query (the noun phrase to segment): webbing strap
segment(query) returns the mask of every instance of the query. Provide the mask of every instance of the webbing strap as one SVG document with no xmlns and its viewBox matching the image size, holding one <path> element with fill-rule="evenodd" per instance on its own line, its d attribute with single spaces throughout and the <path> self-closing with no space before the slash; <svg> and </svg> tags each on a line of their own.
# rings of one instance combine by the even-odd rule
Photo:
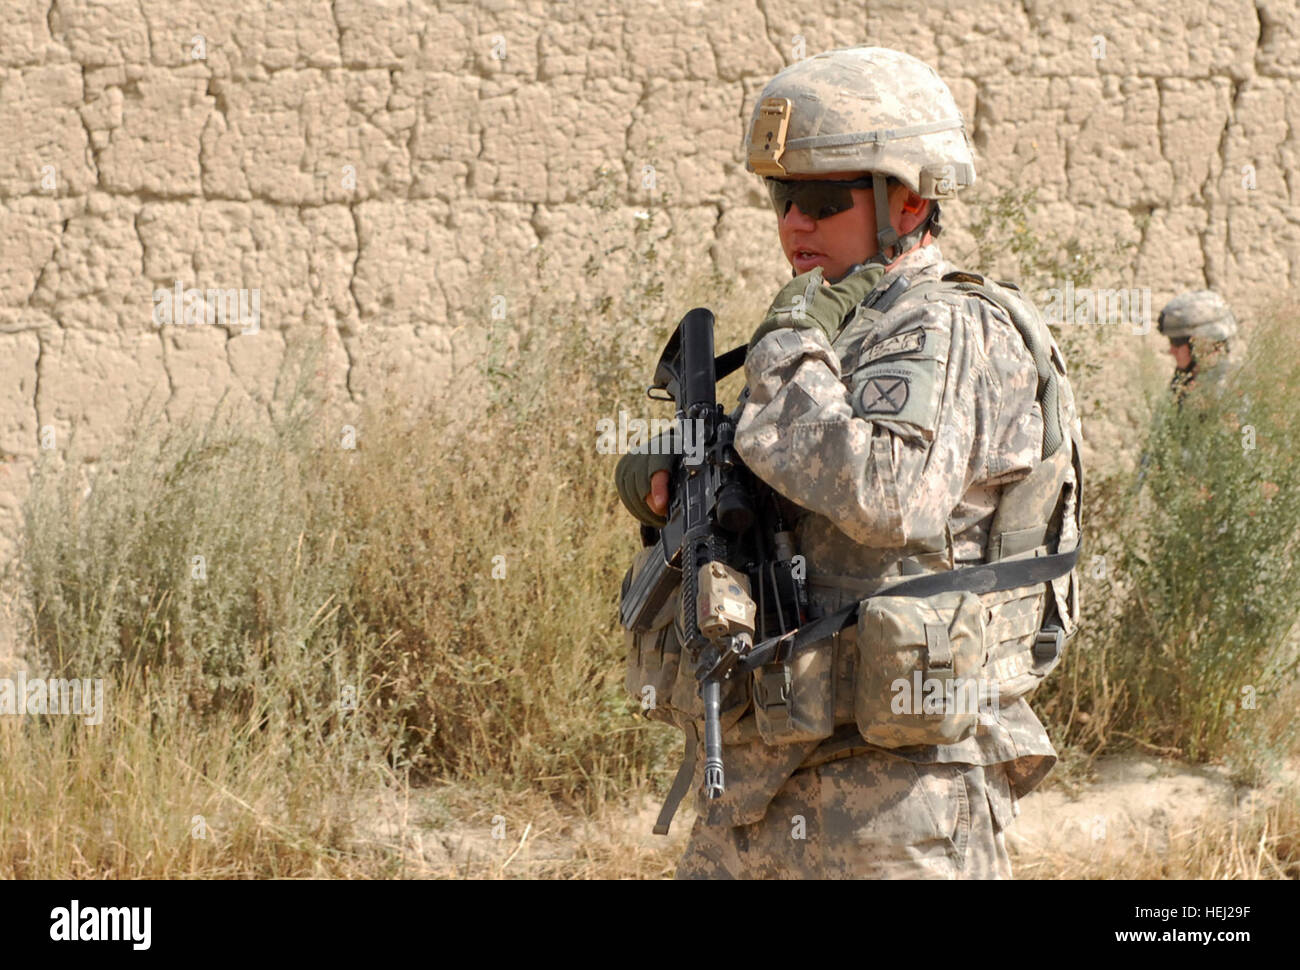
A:
<svg viewBox="0 0 1300 970">
<path fill-rule="evenodd" d="M 693 729 L 686 733 L 686 745 L 682 762 L 652 830 L 655 835 L 668 835 L 670 824 L 682 800 L 689 791 L 693 778 L 698 745 L 697 733 Z"/>
<path fill-rule="evenodd" d="M 715 359 L 715 372 L 717 380 L 721 380 L 741 367 L 746 359 L 748 344 L 740 344 Z"/>
<path fill-rule="evenodd" d="M 899 232 L 894 228 L 890 215 L 887 178 L 877 171 L 873 176 L 873 196 L 876 209 L 878 257 L 882 261 L 891 260 L 902 253 L 903 247 L 899 246 L 897 253 L 894 248 L 900 241 Z"/>
<path fill-rule="evenodd" d="M 962 591 L 988 593 L 1038 585 L 1068 574 L 1076 565 L 1082 545 L 1068 552 L 1027 559 L 993 563 L 931 574 L 906 580 L 870 594 L 867 599 L 884 596 L 926 597 L 946 592 Z M 734 668 L 739 673 L 745 673 L 770 662 L 779 654 L 787 658 L 805 647 L 834 635 L 856 621 L 861 601 L 856 601 L 836 612 L 755 646 Z"/>
<path fill-rule="evenodd" d="M 933 624 L 927 623 L 924 627 L 927 644 L 927 663 L 930 668 L 953 668 L 953 661 L 951 642 L 948 629 L 943 623 Z"/>
</svg>

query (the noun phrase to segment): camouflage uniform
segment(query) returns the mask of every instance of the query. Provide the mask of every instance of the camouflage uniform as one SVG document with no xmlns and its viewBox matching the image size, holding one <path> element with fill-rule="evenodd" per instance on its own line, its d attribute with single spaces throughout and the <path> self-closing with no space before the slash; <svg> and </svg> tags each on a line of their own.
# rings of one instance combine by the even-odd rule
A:
<svg viewBox="0 0 1300 970">
<path fill-rule="evenodd" d="M 868 330 L 850 321 L 832 343 L 817 329 L 781 329 L 762 337 L 747 359 L 748 392 L 737 430 L 737 451 L 758 476 L 806 511 L 796 525 L 797 547 L 806 558 L 812 600 L 824 613 L 833 611 L 869 589 L 899 575 L 899 562 L 931 559 L 944 568 L 982 561 L 1002 484 L 1024 476 L 1038 459 L 1043 422 L 1035 401 L 1036 370 L 1023 341 L 1001 309 L 975 296 L 900 305 Z M 1022 697 L 982 722 L 974 736 L 956 744 L 893 749 L 854 744 L 824 765 L 836 742 L 813 741 L 786 746 L 764 745 L 748 712 L 724 738 L 729 787 L 721 800 L 697 800 L 698 819 L 678 877 L 793 875 L 831 877 L 1010 877 L 1003 833 L 1016 812 L 1015 799 L 1033 789 L 1057 759 L 1044 729 Z M 861 417 L 862 397 L 854 404 L 855 381 L 897 338 L 921 329 L 925 347 L 906 364 L 914 373 L 908 399 L 894 416 Z M 852 626 L 835 637 L 832 690 L 837 723 L 852 723 L 856 632 Z M 901 274 L 914 284 L 953 270 L 933 244 L 906 254 L 875 289 L 884 290 Z M 1033 613 L 998 617 L 1006 632 L 1029 632 Z M 989 593 L 985 602 L 996 610 L 1008 596 Z M 804 838 L 791 837 L 801 815 Z"/>
<path fill-rule="evenodd" d="M 1004 493 L 1013 482 L 1036 480 L 1048 461 L 1040 376 L 1048 366 L 1060 378 L 1052 425 L 1067 429 L 1066 465 L 1080 430 L 1057 346 L 1046 336 L 1034 354 L 999 301 L 935 283 L 953 270 L 933 243 L 917 247 L 927 231 L 938 236 L 937 202 L 929 219 L 901 238 L 888 219 L 886 178 L 896 178 L 927 200 L 948 199 L 975 180 L 969 141 L 950 92 L 929 67 L 900 52 L 862 48 L 817 55 L 780 72 L 761 94 L 747 137 L 748 167 L 766 177 L 860 170 L 874 177 L 879 256 L 823 288 L 820 268 L 787 284 L 750 345 L 734 444 L 747 466 L 781 496 L 806 568 L 813 615 L 827 615 L 905 576 L 943 571 L 1046 550 L 1006 530 Z M 821 710 L 811 721 L 775 720 L 757 677 L 731 678 L 722 689 L 726 794 L 709 801 L 702 794 L 703 758 L 695 763 L 697 821 L 677 872 L 678 878 L 825 877 L 1007 878 L 1011 875 L 1004 836 L 1022 797 L 1042 780 L 1056 760 L 1055 749 L 1018 688 L 997 709 L 982 711 L 973 734 L 951 744 L 905 744 L 885 733 L 881 745 L 867 743 L 854 722 L 859 633 L 853 625 L 796 655 L 788 709 Z M 979 597 L 990 661 L 1013 662 L 1034 642 L 1051 601 L 1072 633 L 1077 611 L 1076 577 Z M 702 708 L 690 673 L 674 659 L 670 601 L 646 638 L 629 637 L 629 691 L 651 682 L 667 703 L 650 716 L 673 722 L 702 744 Z M 1077 546 L 1077 503 L 1063 514 L 1055 485 L 1046 504 L 1026 521 L 1037 523 L 1059 515 L 1059 549 Z M 623 501 L 645 523 L 646 467 L 624 460 L 619 478 Z M 806 324 L 798 312 L 810 299 L 835 299 L 833 319 Z M 1014 664 L 1006 683 L 1038 682 Z M 877 299 L 902 287 L 903 296 L 871 310 Z M 808 281 L 804 299 L 783 306 Z"/>
</svg>

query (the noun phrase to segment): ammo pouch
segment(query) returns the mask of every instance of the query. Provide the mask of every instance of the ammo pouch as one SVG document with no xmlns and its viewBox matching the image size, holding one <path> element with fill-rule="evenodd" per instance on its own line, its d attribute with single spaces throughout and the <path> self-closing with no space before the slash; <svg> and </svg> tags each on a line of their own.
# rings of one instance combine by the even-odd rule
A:
<svg viewBox="0 0 1300 970">
<path fill-rule="evenodd" d="M 883 595 L 862 600 L 858 611 L 854 719 L 864 740 L 885 748 L 958 743 L 975 733 L 979 711 L 996 704 L 996 690 L 982 677 L 986 652 L 984 608 L 978 595 L 958 590 L 921 598 Z"/>
<path fill-rule="evenodd" d="M 834 727 L 833 658 L 835 640 L 827 639 L 798 653 L 785 661 L 766 664 L 753 671 L 753 697 L 756 724 L 762 740 L 769 745 L 786 744 L 824 739 L 832 734 Z"/>
</svg>

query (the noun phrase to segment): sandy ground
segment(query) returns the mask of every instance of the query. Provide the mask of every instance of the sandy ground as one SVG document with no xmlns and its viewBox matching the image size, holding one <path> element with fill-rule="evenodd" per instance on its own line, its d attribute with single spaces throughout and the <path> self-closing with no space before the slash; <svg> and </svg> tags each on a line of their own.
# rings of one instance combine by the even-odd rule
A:
<svg viewBox="0 0 1300 970">
<path fill-rule="evenodd" d="M 1054 785 L 1032 793 L 1020 802 L 1020 815 L 1008 835 L 1008 847 L 1021 875 L 1031 875 L 1037 869 L 1054 865 L 1062 856 L 1082 861 L 1108 857 L 1116 861 L 1142 854 L 1164 855 L 1173 836 L 1191 834 L 1208 821 L 1248 817 L 1267 797 L 1267 791 L 1235 784 L 1223 768 L 1194 765 L 1137 754 L 1097 759 L 1089 780 L 1078 785 Z"/>
<path fill-rule="evenodd" d="M 647 802 L 636 812 L 588 820 L 484 807 L 481 799 L 466 800 L 426 788 L 401 805 L 389 796 L 374 800 L 361 827 L 374 842 L 403 847 L 412 875 L 509 876 L 551 876 L 653 878 L 670 877 L 695 817 L 685 804 L 666 839 L 650 832 L 659 806 Z M 1052 876 L 1104 863 L 1122 875 L 1127 860 L 1162 856 L 1174 841 L 1175 851 L 1208 823 L 1248 818 L 1269 796 L 1269 792 L 1235 784 L 1224 769 L 1189 765 L 1136 753 L 1097 759 L 1084 782 L 1054 781 L 1019 802 L 1019 816 L 1007 840 L 1018 877 Z"/>
</svg>

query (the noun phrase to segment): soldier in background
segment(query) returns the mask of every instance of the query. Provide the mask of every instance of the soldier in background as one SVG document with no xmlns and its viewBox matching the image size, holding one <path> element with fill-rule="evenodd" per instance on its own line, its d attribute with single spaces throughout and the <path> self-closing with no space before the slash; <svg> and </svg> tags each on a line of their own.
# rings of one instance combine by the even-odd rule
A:
<svg viewBox="0 0 1300 970">
<path fill-rule="evenodd" d="M 1231 342 L 1237 333 L 1237 322 L 1232 312 L 1220 295 L 1210 290 L 1199 290 L 1181 294 L 1170 301 L 1162 310 L 1158 319 L 1158 330 L 1169 339 L 1169 352 L 1175 359 L 1175 371 L 1170 386 L 1172 392 L 1180 396 L 1196 383 L 1217 387 L 1222 386 L 1233 363 Z"/>
<path fill-rule="evenodd" d="M 1061 355 L 1041 319 L 1017 292 L 955 269 L 938 250 L 939 204 L 974 182 L 974 162 L 964 121 L 947 86 L 929 66 L 906 54 L 878 47 L 825 52 L 784 69 L 763 89 L 746 135 L 747 167 L 763 177 L 794 278 L 777 295 L 749 344 L 735 447 L 752 472 L 779 494 L 805 564 L 814 615 L 826 615 L 902 578 L 1073 550 L 1079 541 L 1078 423 Z M 1077 620 L 1077 576 L 1071 571 L 1045 583 L 977 597 L 966 592 L 895 604 L 897 623 L 858 624 L 725 690 L 723 728 L 728 790 L 720 800 L 698 798 L 696 823 L 677 878 L 1010 878 L 1005 835 L 1022 797 L 1042 780 L 1057 759 L 1048 735 L 1024 699 L 1053 667 Z M 876 662 L 911 650 L 932 671 L 952 673 L 962 631 L 973 632 L 982 676 L 997 684 L 997 702 L 957 738 L 921 742 L 861 687 Z M 674 623 L 662 627 L 630 638 L 628 689 L 656 681 L 671 695 L 652 715 L 701 736 L 688 663 L 675 674 Z M 669 457 L 627 454 L 615 472 L 621 500 L 643 525 L 665 525 Z"/>
</svg>

